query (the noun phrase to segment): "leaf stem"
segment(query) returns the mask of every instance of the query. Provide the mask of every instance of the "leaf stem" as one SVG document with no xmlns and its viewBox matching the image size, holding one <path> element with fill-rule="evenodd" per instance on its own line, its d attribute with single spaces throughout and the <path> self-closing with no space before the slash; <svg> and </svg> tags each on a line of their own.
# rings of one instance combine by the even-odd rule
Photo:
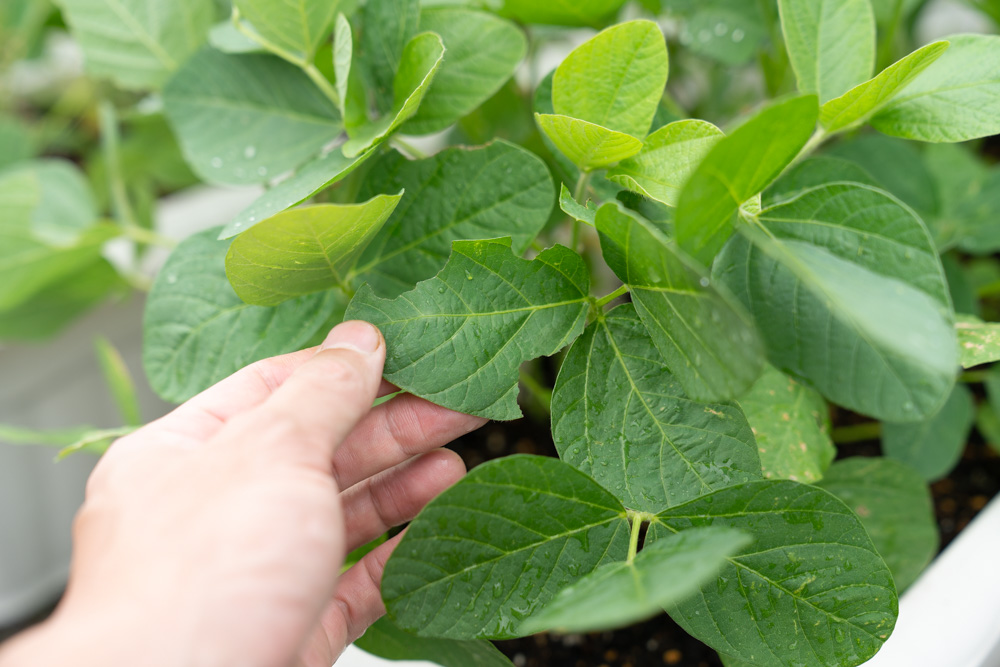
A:
<svg viewBox="0 0 1000 667">
<path fill-rule="evenodd" d="M 101 149 L 106 166 L 113 211 L 118 224 L 125 229 L 140 228 L 136 221 L 133 209 L 128 198 L 127 189 L 122 174 L 119 145 L 120 141 L 118 115 L 113 105 L 106 100 L 101 100 L 98 108 L 101 137 Z"/>
<path fill-rule="evenodd" d="M 396 135 L 390 139 L 390 143 L 399 150 L 414 159 L 419 160 L 427 159 L 430 156 L 425 152 L 414 146 Z"/>
<path fill-rule="evenodd" d="M 833 429 L 831 435 L 834 442 L 838 444 L 848 444 L 874 440 L 881 436 L 882 426 L 880 422 L 867 422 L 865 423 L 838 427 Z"/>
<path fill-rule="evenodd" d="M 622 285 L 613 292 L 596 300 L 594 303 L 595 308 L 602 308 L 616 299 L 630 292 L 630 288 L 626 285 Z"/>
<path fill-rule="evenodd" d="M 573 196 L 576 201 L 585 205 L 584 197 L 590 182 L 592 174 L 589 172 L 581 171 L 574 190 Z M 580 232 L 581 222 L 574 218 L 572 224 L 571 248 L 574 252 L 578 251 L 580 240 Z"/>
<path fill-rule="evenodd" d="M 788 164 L 775 181 L 777 181 L 814 152 L 829 136 L 824 129 L 818 128 L 810 138 L 796 157 Z"/>
<path fill-rule="evenodd" d="M 164 248 L 168 250 L 173 250 L 178 244 L 175 240 L 151 230 L 135 225 L 122 226 L 122 231 L 124 236 L 138 243 Z"/>
<path fill-rule="evenodd" d="M 631 563 L 635 559 L 638 549 L 638 540 L 641 527 L 643 520 L 643 514 L 638 512 L 633 514 L 631 528 L 629 549 L 627 558 L 627 562 Z"/>
<path fill-rule="evenodd" d="M 552 390 L 546 387 L 529 373 L 522 368 L 520 371 L 520 382 L 525 388 L 538 402 L 544 409 L 546 413 L 551 413 Z"/>
<path fill-rule="evenodd" d="M 991 371 L 981 370 L 979 371 L 966 371 L 959 376 L 959 380 L 960 382 L 969 384 L 986 382 L 992 374 Z"/>
</svg>

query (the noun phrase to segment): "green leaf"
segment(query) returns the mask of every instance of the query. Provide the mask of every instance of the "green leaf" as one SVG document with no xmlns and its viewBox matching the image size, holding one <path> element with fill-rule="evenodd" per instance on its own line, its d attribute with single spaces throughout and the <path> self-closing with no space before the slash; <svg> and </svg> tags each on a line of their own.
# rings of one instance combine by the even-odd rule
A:
<svg viewBox="0 0 1000 667">
<path fill-rule="evenodd" d="M 127 286 L 112 266 L 105 260 L 99 260 L 77 272 L 69 274 L 34 293 L 19 305 L 0 312 L 0 341 L 40 341 L 48 339 L 61 332 L 81 315 L 106 299 L 113 293 L 126 291 Z"/>
<path fill-rule="evenodd" d="M 93 75 L 112 78 L 120 87 L 139 90 L 158 89 L 203 44 L 215 20 L 215 8 L 212 3 L 201 0 L 173 0 L 169 2 L 151 2 L 147 0 L 58 0 L 72 34 L 83 49 L 86 67 Z"/>
<path fill-rule="evenodd" d="M 556 114 L 586 121 L 612 131 L 638 137 L 644 137 L 648 132 L 666 84 L 669 66 L 665 40 L 657 24 L 650 21 L 640 20 L 617 25 L 603 31 L 570 53 L 555 72 L 553 83 L 553 106 Z"/>
<path fill-rule="evenodd" d="M 56 457 L 57 461 L 79 451 L 85 451 L 99 455 L 104 453 L 115 439 L 127 435 L 135 430 L 133 426 L 111 429 L 97 429 L 87 426 L 65 429 L 36 430 L 0 424 L 0 441 L 17 445 L 38 445 L 59 447 L 60 451 Z"/>
<path fill-rule="evenodd" d="M 351 75 L 353 62 L 353 36 L 351 26 L 344 14 L 339 13 L 335 20 L 333 55 L 333 62 L 335 78 L 335 87 L 339 103 L 339 110 L 342 117 L 347 118 L 346 106 L 349 94 L 349 83 Z"/>
<path fill-rule="evenodd" d="M 420 12 L 419 0 L 381 0 L 365 3 L 363 13 L 363 28 L 360 39 L 362 57 L 378 108 L 383 113 L 392 109 L 394 101 L 394 82 L 398 77 L 397 73 L 406 47 L 418 31 Z"/>
<path fill-rule="evenodd" d="M 750 311 L 774 365 L 820 391 L 826 398 L 853 410 L 887 420 L 914 421 L 935 413 L 953 387 L 957 362 L 957 347 L 950 302 L 939 259 L 925 227 L 911 211 L 883 191 L 855 184 L 834 184 L 809 191 L 796 199 L 763 211 L 756 225 L 741 228 L 753 243 L 736 236 L 715 264 L 715 276 L 737 294 Z"/>
<path fill-rule="evenodd" d="M 681 192 L 678 203 L 675 224 L 677 240 L 681 247 L 707 267 L 732 233 L 732 221 L 741 205 L 765 189 L 798 154 L 813 133 L 817 117 L 816 97 L 808 95 L 771 104 L 715 145 L 693 173 Z"/>
<path fill-rule="evenodd" d="M 842 95 L 823 104 L 820 113 L 820 121 L 823 128 L 827 133 L 843 132 L 867 121 L 887 105 L 919 75 L 943 55 L 949 47 L 949 42 L 940 41 L 925 46 L 913 52 L 884 70 L 874 78 L 853 88 Z"/>
<path fill-rule="evenodd" d="M 695 594 L 709 580 L 714 581 L 730 556 L 734 556 L 751 542 L 746 534 L 727 528 L 701 528 L 662 538 L 638 553 L 632 561 L 617 562 L 604 565 L 564 590 L 538 613 L 534 614 L 519 629 L 525 634 L 554 629 L 564 632 L 586 632 L 619 628 L 645 620 L 660 613 L 665 605 L 681 602 Z"/>
<path fill-rule="evenodd" d="M 807 158 L 787 171 L 766 193 L 766 204 L 771 205 L 794 199 L 808 190 L 835 182 L 851 182 L 878 187 L 882 185 L 861 165 L 847 159 L 825 156 Z"/>
<path fill-rule="evenodd" d="M 302 297 L 273 308 L 246 305 L 233 291 L 226 276 L 224 263 L 229 243 L 217 240 L 220 228 L 216 227 L 190 237 L 174 250 L 158 276 L 147 299 L 143 325 L 143 365 L 151 387 L 165 400 L 181 403 L 254 361 L 300 349 L 312 340 L 343 307 L 342 298 L 336 291 Z"/>
<path fill-rule="evenodd" d="M 481 640 L 467 641 L 419 637 L 401 630 L 387 617 L 383 617 L 367 629 L 364 635 L 355 641 L 354 645 L 371 654 L 389 660 L 403 661 L 416 660 L 428 661 L 444 667 L 513 667 L 513 663 L 489 642 Z"/>
<path fill-rule="evenodd" d="M 779 0 L 782 31 L 800 92 L 817 94 L 821 104 L 840 96 L 871 77 L 875 64 L 876 30 L 875 17 L 869 0 Z"/>
<path fill-rule="evenodd" d="M 34 156 L 36 152 L 35 144 L 28 125 L 18 118 L 0 112 L 0 169 L 4 169 L 9 166 L 28 159 Z"/>
<path fill-rule="evenodd" d="M 544 133 L 563 154 L 576 166 L 584 171 L 589 171 L 610 166 L 638 153 L 642 147 L 642 141 L 630 135 L 613 131 L 599 125 L 566 116 L 535 113 L 536 121 Z"/>
<path fill-rule="evenodd" d="M 428 134 L 442 130 L 472 112 L 493 96 L 512 75 L 527 52 L 527 40 L 524 34 L 516 25 L 485 12 L 459 8 L 442 7 L 424 9 L 420 16 L 420 30 L 437 33 L 444 42 L 446 54 L 440 68 L 419 109 L 403 128 L 404 133 L 416 135 Z"/>
<path fill-rule="evenodd" d="M 928 220 L 932 220 L 941 207 L 936 195 L 938 189 L 921 153 L 913 143 L 877 134 L 867 134 L 851 140 L 839 142 L 830 150 L 830 155 L 849 160 L 863 168 L 875 181 L 876 186 L 893 194 Z"/>
<path fill-rule="evenodd" d="M 596 226 L 596 211 L 593 207 L 593 203 L 588 200 L 586 205 L 577 202 L 565 184 L 561 184 L 561 188 L 559 202 L 561 210 L 569 216 L 574 219 L 589 225 L 593 227 Z"/>
<path fill-rule="evenodd" d="M 337 287 L 347 290 L 347 272 L 395 209 L 402 196 L 380 195 L 360 204 L 343 205 L 328 204 L 299 208 L 279 214 L 257 225 L 235 238 L 226 257 L 226 273 L 236 293 L 244 302 L 255 305 L 274 306 L 296 297 Z"/>
<path fill-rule="evenodd" d="M 239 185 L 265 182 L 297 167 L 320 152 L 324 145 L 338 137 L 342 128 L 337 111 L 300 69 L 271 55 L 255 54 L 233 55 L 205 49 L 190 59 L 165 88 L 163 101 L 166 114 L 177 135 L 186 160 L 198 175 L 212 183 Z"/>
<path fill-rule="evenodd" d="M 939 143 L 964 141 L 1000 133 L 1000 35 L 959 35 L 949 38 L 950 48 L 876 115 L 871 120 L 873 127 L 883 133 L 904 138 Z"/>
<path fill-rule="evenodd" d="M 76 243 L 83 233 L 96 223 L 99 215 L 93 193 L 86 177 L 77 166 L 67 160 L 47 158 L 22 162 L 0 173 L 0 198 L 9 221 L 16 219 L 19 225 L 27 221 L 33 236 L 54 246 L 65 247 Z"/>
<path fill-rule="evenodd" d="M 751 426 L 758 446 L 763 474 L 767 478 L 776 478 L 813 483 L 821 479 L 836 455 L 836 450 L 830 437 L 828 428 L 829 416 L 827 404 L 819 394 L 773 368 L 769 367 L 749 392 L 738 401 Z"/>
<path fill-rule="evenodd" d="M 923 421 L 914 423 L 884 423 L 882 430 L 882 447 L 886 456 L 903 462 L 914 468 L 927 480 L 934 481 L 947 475 L 958 462 L 964 449 L 975 418 L 972 393 L 964 385 L 956 385 L 944 406 L 938 411 Z"/>
<path fill-rule="evenodd" d="M 679 36 L 680 43 L 691 52 L 729 66 L 744 65 L 754 58 L 768 38 L 768 27 L 757 3 L 750 3 L 743 0 L 722 3 L 717 1 L 694 3 L 685 20 Z M 676 0 L 671 2 L 671 10 L 675 10 Z"/>
<path fill-rule="evenodd" d="M 387 564 L 382 579 L 382 596 L 390 617 L 401 629 L 421 635 L 462 639 L 516 637 L 520 623 L 551 600 L 562 589 L 605 562 L 624 559 L 628 549 L 629 529 L 625 510 L 615 498 L 588 477 L 554 458 L 518 455 L 492 461 L 473 469 L 465 478 L 428 504 L 411 524 Z"/>
<path fill-rule="evenodd" d="M 214 48 L 222 52 L 231 54 L 252 53 L 261 53 L 266 51 L 260 43 L 252 39 L 238 29 L 232 20 L 228 18 L 212 26 L 208 36 L 208 43 Z"/>
<path fill-rule="evenodd" d="M 454 241 L 448 263 L 436 277 L 417 284 L 416 288 L 391 301 L 377 297 L 370 286 L 362 286 L 349 306 L 347 318 L 367 320 L 381 329 L 388 346 L 384 377 L 400 388 L 453 410 L 499 420 L 517 419 L 522 414 L 517 404 L 518 370 L 522 362 L 553 354 L 574 340 L 582 331 L 588 308 L 589 275 L 581 257 L 561 245 L 544 250 L 534 261 L 521 260 L 511 252 L 509 239 L 497 241 Z"/>
<path fill-rule="evenodd" d="M 740 529 L 755 538 L 753 545 L 729 561 L 717 579 L 702 587 L 701 595 L 666 608 L 671 617 L 690 633 L 718 651 L 752 664 L 783 665 L 857 665 L 876 653 L 892 631 L 898 611 L 897 597 L 891 574 L 857 517 L 845 504 L 827 491 L 793 482 L 768 480 L 748 483 L 724 489 L 659 514 L 651 526 L 647 541 L 692 528 L 722 526 Z"/>
<path fill-rule="evenodd" d="M 987 400 L 979 404 L 976 413 L 976 427 L 985 442 L 990 445 L 995 452 L 1000 453 L 1000 418 Z"/>
<path fill-rule="evenodd" d="M 329 37 L 330 27 L 341 5 L 341 0 L 233 0 L 233 7 L 240 12 L 241 16 L 251 23 L 255 31 L 268 43 L 305 61 L 312 59 L 319 44 Z"/>
<path fill-rule="evenodd" d="M 621 162 L 618 166 L 610 170 L 607 175 L 608 179 L 644 196 L 661 202 L 669 206 L 676 206 L 681 188 L 702 160 L 724 135 L 716 126 L 702 120 L 682 120 L 666 125 L 647 137 L 642 148 L 638 154 Z"/>
<path fill-rule="evenodd" d="M 498 140 L 484 147 L 473 149 L 459 147 L 447 149 L 425 160 L 412 161 L 395 152 L 382 156 L 367 175 L 358 196 L 370 197 L 382 192 L 407 191 L 396 213 L 369 248 L 365 251 L 352 271 L 352 281 L 356 284 L 366 280 L 381 296 L 394 297 L 411 289 L 419 282 L 432 277 L 445 266 L 453 241 L 511 236 L 514 253 L 522 255 L 549 219 L 553 204 L 553 183 L 546 166 L 537 156 L 516 145 Z"/>
<path fill-rule="evenodd" d="M 1000 323 L 986 323 L 976 317 L 967 315 L 956 317 L 956 330 L 960 347 L 961 364 L 963 368 L 970 368 L 983 364 L 1000 361 Z"/>
<path fill-rule="evenodd" d="M 978 255 L 991 254 L 1000 250 L 1000 225 L 996 225 L 1000 213 L 1000 169 L 994 167 L 973 185 L 974 190 L 968 193 L 957 205 L 953 215 L 959 226 L 958 243 L 959 248 L 969 253 Z"/>
<path fill-rule="evenodd" d="M 444 58 L 445 49 L 441 38 L 433 33 L 422 33 L 409 41 L 403 51 L 402 56 L 393 86 L 394 94 L 394 103 L 392 109 L 378 120 L 365 124 L 358 128 L 348 128 L 351 137 L 344 145 L 342 149 L 345 156 L 354 157 L 364 152 L 387 137 L 416 114 Z"/>
<path fill-rule="evenodd" d="M 596 26 L 605 24 L 621 7 L 625 0 L 546 0 L 546 2 L 538 2 L 534 0 L 503 0 L 500 13 L 523 23 L 575 26 Z"/>
<path fill-rule="evenodd" d="M 306 164 L 293 174 L 268 190 L 240 213 L 224 227 L 220 235 L 220 239 L 228 239 L 277 214 L 301 203 L 323 190 L 344 179 L 375 153 L 375 148 L 354 158 L 346 158 L 340 150 L 334 150 Z"/>
<path fill-rule="evenodd" d="M 834 463 L 818 486 L 834 494 L 850 507 L 861 520 L 878 551 L 882 555 L 893 575 L 897 590 L 901 591 L 910 586 L 938 551 L 938 530 L 930 491 L 924 479 L 912 468 L 892 459 L 856 457 Z"/>
<path fill-rule="evenodd" d="M 135 385 L 130 372 L 118 350 L 111 343 L 108 339 L 102 336 L 97 336 L 94 341 L 95 350 L 102 373 L 124 423 L 129 426 L 139 426 L 143 423 Z"/>
<path fill-rule="evenodd" d="M 561 458 L 589 475 L 612 492 L 630 509 L 654 512 L 726 486 L 759 478 L 761 473 L 757 449 L 747 421 L 736 404 L 701 404 L 690 399 L 656 352 L 632 304 L 624 304 L 590 325 L 568 352 L 560 370 L 552 398 L 552 430 L 554 442 Z"/>
<path fill-rule="evenodd" d="M 759 376 L 764 366 L 764 350 L 745 310 L 727 291 L 711 284 L 707 272 L 689 259 L 653 225 L 613 203 L 603 205 L 596 216 L 605 262 L 629 288 L 637 311 L 665 362 L 690 397 L 702 401 L 727 400 L 745 392 Z"/>
</svg>

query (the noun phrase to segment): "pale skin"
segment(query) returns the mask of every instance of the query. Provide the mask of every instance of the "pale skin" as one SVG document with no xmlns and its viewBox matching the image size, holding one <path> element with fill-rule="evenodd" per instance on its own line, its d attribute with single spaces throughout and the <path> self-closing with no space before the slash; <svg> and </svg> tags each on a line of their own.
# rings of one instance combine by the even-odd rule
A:
<svg viewBox="0 0 1000 667">
<path fill-rule="evenodd" d="M 345 554 L 414 517 L 422 507 L 465 473 L 459 456 L 439 447 L 483 424 L 485 420 L 456 413 L 406 394 L 372 409 L 374 399 L 395 389 L 381 380 L 386 346 L 377 329 L 363 322 L 347 322 L 334 328 L 321 347 L 258 362 L 214 386 L 161 419 L 114 443 L 88 481 L 86 500 L 74 524 L 74 547 L 68 591 L 51 619 L 0 648 L 0 667 L 39 665 L 181 667 L 329 667 L 346 647 L 385 612 L 378 590 L 384 565 L 401 536 L 384 543 L 340 576 Z"/>
</svg>

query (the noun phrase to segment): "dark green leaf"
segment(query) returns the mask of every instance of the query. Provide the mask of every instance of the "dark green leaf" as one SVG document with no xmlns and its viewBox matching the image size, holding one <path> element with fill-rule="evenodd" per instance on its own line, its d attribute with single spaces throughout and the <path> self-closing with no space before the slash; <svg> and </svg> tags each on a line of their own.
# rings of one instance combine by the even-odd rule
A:
<svg viewBox="0 0 1000 667">
<path fill-rule="evenodd" d="M 553 184 L 545 164 L 530 152 L 505 141 L 499 140 L 479 149 L 450 148 L 424 160 L 412 161 L 395 152 L 388 154 L 375 163 L 362 186 L 359 197 L 366 198 L 385 192 L 406 192 L 395 214 L 372 244 L 362 255 L 352 272 L 354 283 L 366 281 L 382 296 L 393 297 L 411 289 L 420 281 L 433 277 L 446 263 L 453 241 L 511 236 L 514 253 L 523 254 L 548 220 L 553 207 Z"/>
<path fill-rule="evenodd" d="M 226 273 L 238 296 L 247 303 L 266 306 L 275 306 L 292 298 L 337 287 L 347 290 L 347 272 L 393 212 L 402 196 L 396 195 L 379 195 L 363 203 L 346 205 L 328 204 L 299 208 L 281 213 L 258 224 L 234 239 L 226 257 Z"/>
<path fill-rule="evenodd" d="M 880 457 L 872 458 L 855 457 L 835 463 L 827 472 L 819 486 L 839 497 L 857 514 L 879 552 L 892 572 L 897 590 L 902 591 L 913 583 L 938 550 L 938 531 L 931 494 L 925 481 L 914 469 L 897 461 Z"/>
<path fill-rule="evenodd" d="M 882 447 L 886 456 L 899 460 L 916 469 L 927 480 L 934 481 L 948 474 L 957 463 L 966 444 L 974 419 L 974 407 L 971 393 L 964 385 L 956 385 L 947 401 L 940 410 L 923 421 L 914 423 L 884 423 L 882 430 Z"/>
<path fill-rule="evenodd" d="M 467 641 L 419 637 L 401 630 L 388 617 L 384 617 L 368 628 L 362 637 L 353 643 L 366 652 L 384 659 L 400 661 L 415 660 L 425 660 L 444 667 L 513 667 L 513 663 L 489 642 L 481 640 L 473 640 Z"/>
<path fill-rule="evenodd" d="M 457 484 L 427 505 L 412 523 L 387 564 L 382 580 L 382 595 L 390 616 L 400 628 L 422 635 L 462 639 L 515 637 L 522 621 L 551 600 L 560 590 L 604 563 L 623 559 L 627 553 L 629 529 L 625 510 L 615 498 L 588 477 L 556 459 L 533 456 L 514 456 L 480 465 Z"/>
<path fill-rule="evenodd" d="M 302 297 L 272 308 L 246 305 L 233 291 L 226 277 L 224 263 L 229 243 L 217 240 L 220 228 L 216 227 L 191 237 L 175 249 L 158 276 L 146 303 L 143 331 L 143 364 L 152 389 L 167 401 L 182 402 L 250 363 L 264 358 L 294 351 L 306 345 L 343 307 L 342 297 L 336 291 Z"/>
<path fill-rule="evenodd" d="M 188 162 L 198 175 L 209 182 L 236 185 L 265 182 L 297 167 L 320 152 L 324 145 L 339 136 L 342 126 L 336 109 L 300 69 L 271 55 L 255 54 L 233 55 L 205 49 L 190 59 L 164 89 L 164 107 Z"/>
<path fill-rule="evenodd" d="M 702 585 L 715 579 L 726 563 L 726 558 L 735 555 L 750 543 L 749 537 L 739 531 L 727 528 L 702 528 L 664 537 L 640 551 L 632 561 L 621 561 L 604 565 L 564 590 L 538 613 L 532 615 L 520 628 L 521 632 L 532 633 L 553 629 L 571 632 L 584 632 L 613 629 L 633 624 L 661 613 L 665 605 L 681 602 L 695 594 Z"/>
<path fill-rule="evenodd" d="M 587 473 L 612 492 L 631 510 L 654 512 L 726 486 L 760 478 L 760 463 L 751 431 L 740 409 L 734 404 L 705 404 L 692 401 L 667 369 L 631 304 L 624 304 L 591 324 L 569 351 L 561 367 L 552 398 L 552 433 L 561 458 Z"/>
<path fill-rule="evenodd" d="M 829 414 L 826 402 L 819 394 L 773 368 L 769 367 L 749 392 L 738 401 L 752 428 L 760 455 L 762 471 L 765 477 L 813 483 L 822 478 L 825 471 L 834 459 L 836 452 L 828 431 Z"/>
<path fill-rule="evenodd" d="M 677 240 L 681 247 L 707 267 L 732 233 L 732 221 L 741 205 L 765 189 L 798 154 L 814 131 L 818 112 L 815 96 L 802 96 L 775 103 L 765 108 L 713 147 L 684 186 L 679 199 L 675 223 Z"/>
<path fill-rule="evenodd" d="M 842 158 L 826 156 L 808 158 L 786 172 L 766 193 L 766 204 L 771 205 L 784 202 L 796 198 L 808 190 L 835 182 L 850 182 L 879 187 L 880 183 L 859 164 Z"/>
<path fill-rule="evenodd" d="M 761 212 L 758 224 L 742 228 L 753 242 L 734 237 L 715 265 L 715 273 L 748 307 L 765 342 L 771 362 L 780 369 L 804 380 L 834 402 L 881 419 L 916 421 L 936 412 L 953 387 L 958 358 L 951 306 L 939 259 L 926 229 L 910 210 L 882 191 L 855 184 L 835 184 L 808 191 L 796 199 Z"/>
<path fill-rule="evenodd" d="M 351 303 L 346 317 L 370 321 L 382 330 L 388 350 L 384 376 L 400 388 L 451 409 L 498 420 L 516 419 L 522 415 L 517 404 L 518 370 L 522 362 L 556 353 L 581 333 L 588 308 L 589 275 L 581 257 L 562 246 L 549 247 L 530 262 L 511 253 L 510 239 L 487 241 L 454 241 L 448 263 L 436 277 L 419 283 L 415 289 L 392 300 L 378 298 L 369 285 L 362 286 Z"/>
<path fill-rule="evenodd" d="M 701 595 L 666 609 L 685 630 L 718 651 L 755 665 L 814 665 L 847 666 L 858 665 L 876 653 L 892 631 L 899 608 L 892 576 L 857 517 L 845 504 L 827 491 L 788 481 L 758 481 L 724 489 L 659 514 L 646 539 L 658 539 L 667 534 L 705 526 L 728 526 L 750 534 L 755 543 L 730 560 L 717 579 L 702 587 Z"/>
<path fill-rule="evenodd" d="M 689 396 L 700 401 L 726 400 L 741 394 L 757 379 L 764 366 L 763 347 L 744 308 L 723 288 L 711 285 L 706 271 L 698 267 L 651 224 L 613 203 L 602 206 L 596 217 L 605 260 L 618 277 L 631 288 L 632 300 L 653 341 L 669 367 Z"/>
<path fill-rule="evenodd" d="M 378 108 L 383 113 L 390 111 L 394 103 L 394 84 L 405 48 L 418 31 L 420 12 L 419 0 L 380 0 L 365 3 L 363 14 L 363 28 L 361 32 L 360 46 Z"/>
</svg>

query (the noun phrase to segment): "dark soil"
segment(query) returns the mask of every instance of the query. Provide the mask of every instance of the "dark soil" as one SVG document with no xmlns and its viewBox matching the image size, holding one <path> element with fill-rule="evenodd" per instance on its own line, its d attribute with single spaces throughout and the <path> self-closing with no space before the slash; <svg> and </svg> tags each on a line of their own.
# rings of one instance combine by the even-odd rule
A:
<svg viewBox="0 0 1000 667">
<path fill-rule="evenodd" d="M 497 646 L 519 667 L 658 667 L 664 665 L 683 667 L 721 667 L 722 663 L 714 651 L 687 634 L 665 614 L 645 623 L 613 632 L 563 635 L 542 634 L 510 641 L 497 642 Z M 932 489 L 943 549 L 993 497 L 1000 492 L 1000 456 L 974 433 L 959 464 L 948 477 L 933 484 Z M 518 421 L 501 424 L 492 423 L 454 443 L 451 447 L 459 452 L 470 468 L 492 459 L 514 454 L 556 455 L 547 422 L 525 418 Z M 839 457 L 881 455 L 879 444 L 877 440 L 839 447 Z M 842 413 L 837 416 L 837 423 L 854 423 L 859 417 Z"/>
</svg>

